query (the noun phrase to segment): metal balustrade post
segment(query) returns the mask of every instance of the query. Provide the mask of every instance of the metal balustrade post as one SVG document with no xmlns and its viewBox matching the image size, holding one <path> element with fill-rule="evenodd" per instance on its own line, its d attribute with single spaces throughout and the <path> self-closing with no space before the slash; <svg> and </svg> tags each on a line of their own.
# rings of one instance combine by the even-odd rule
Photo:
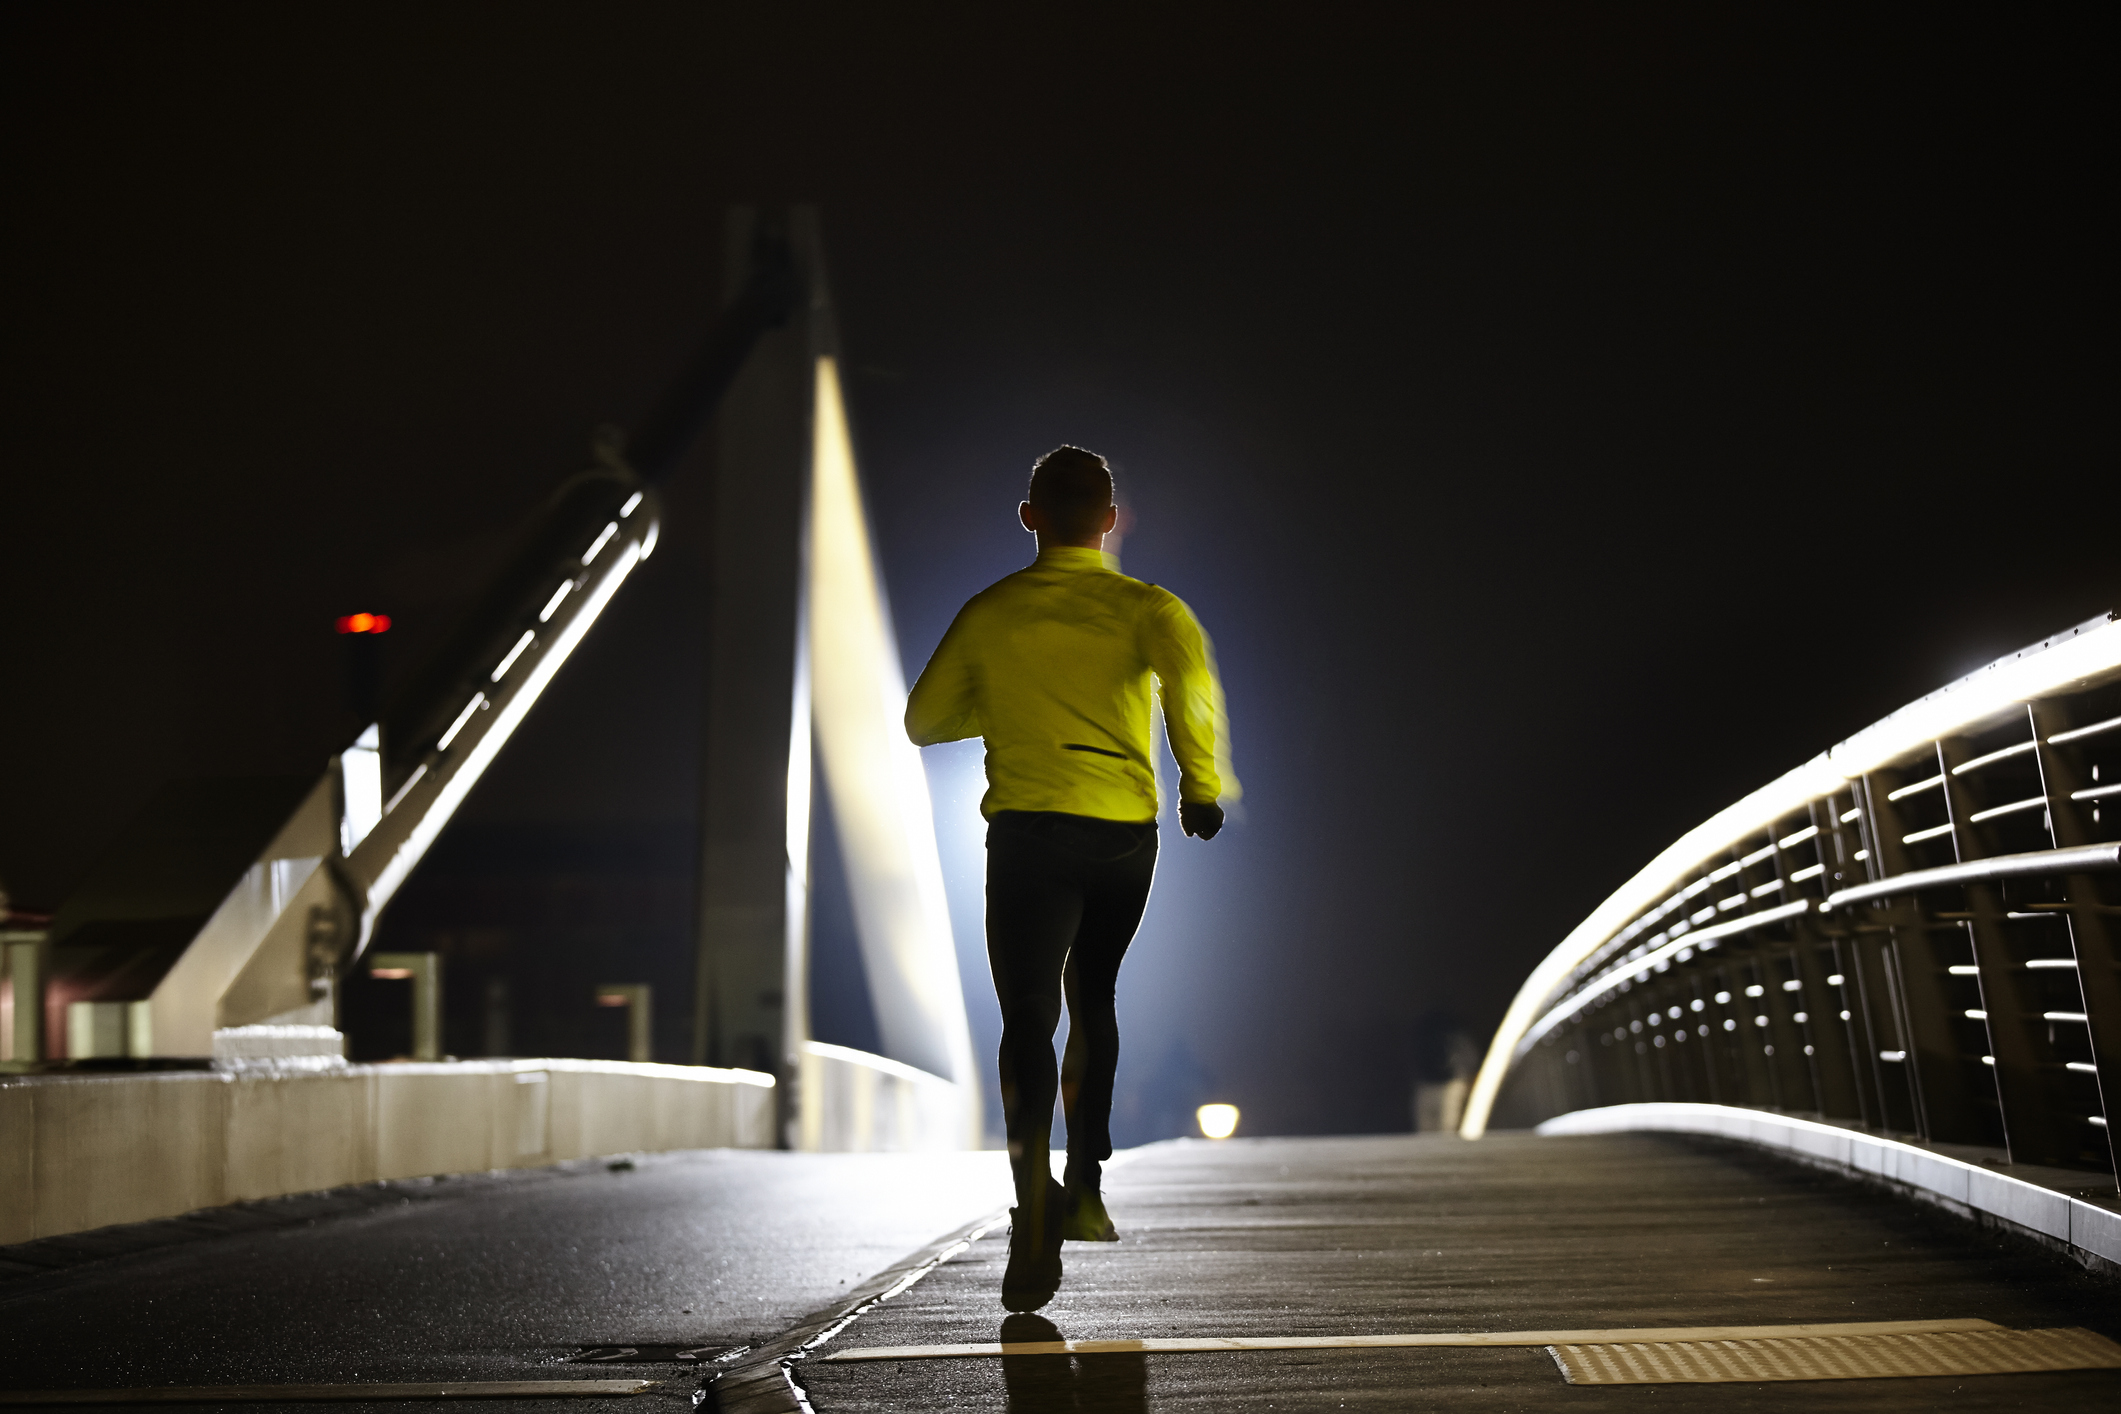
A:
<svg viewBox="0 0 2121 1414">
<path fill-rule="evenodd" d="M 1651 1004 L 1652 993 L 1638 987 L 1638 1006 L 1643 1016 L 1645 1029 L 1639 1038 L 1649 1098 L 1656 1101 L 1668 1101 L 1674 1098 L 1664 1048 L 1660 1046 L 1662 1009 Z"/>
<path fill-rule="evenodd" d="M 1716 1059 L 1716 1030 L 1707 1021 L 1707 999 L 1700 972 L 1697 970 L 1692 980 L 1689 1014 L 1693 1019 L 1699 1043 L 1698 1060 L 1706 1090 L 1705 1099 L 1710 1103 L 1724 1103 Z M 1701 1002 L 1702 1008 L 1697 1012 L 1692 1009 L 1691 1002 Z M 1704 1028 L 1708 1028 L 1706 1034 L 1701 1034 Z"/>
<path fill-rule="evenodd" d="M 1821 950 L 1828 946 L 1808 917 L 1796 921 L 1792 929 L 1798 941 L 1792 957 L 1808 1019 L 1805 1024 L 1813 1054 L 1809 1057 L 1821 1115 L 1828 1117 L 1864 1121 L 1867 1117 L 1859 1096 L 1849 1048 L 1849 1029 L 1838 1017 L 1843 1008 L 1837 990 L 1826 981 L 1832 973 L 1821 963 Z"/>
<path fill-rule="evenodd" d="M 1557 1060 L 1553 1050 L 1555 1039 L 1551 1034 L 1540 1042 L 1521 1069 L 1520 1089 L 1528 1085 L 1533 1091 L 1535 1107 L 1545 1112 L 1555 1112 L 1565 1092 L 1556 1074 Z"/>
<path fill-rule="evenodd" d="M 1845 922 L 1808 921 L 1807 926 L 1816 930 L 1833 955 L 1832 976 L 1841 977 L 1840 983 L 1826 983 L 1838 1024 L 1833 1029 L 1836 1050 L 1846 1058 L 1857 1115 L 1865 1125 L 1885 1125 L 1882 1085 L 1876 1047 L 1869 1044 L 1869 1023 L 1861 999 L 1860 975 L 1853 935 Z M 1820 832 L 1815 838 L 1816 859 L 1822 870 L 1822 892 L 1830 894 L 1837 888 L 1869 881 L 1868 858 L 1860 861 L 1855 857 L 1862 848 L 1860 793 L 1851 789 L 1845 805 L 1838 791 L 1810 806 L 1811 822 Z"/>
<path fill-rule="evenodd" d="M 1764 989 L 1749 1017 L 1754 1043 L 1761 1046 L 1776 1097 L 1776 1109 L 1817 1112 L 1816 1096 L 1803 1052 L 1804 1043 L 1790 1015 L 1794 1009 L 1787 1004 L 1778 964 L 1784 951 L 1763 939 L 1749 947 L 1756 985 Z M 1768 857 L 1740 869 L 1733 882 L 1751 908 L 1754 890 L 1771 884 L 1787 885 L 1780 875 L 1779 850 L 1772 850 L 1777 822 L 1772 823 L 1765 842 L 1771 849 Z M 1738 862 L 1759 850 L 1739 845 L 1731 851 Z M 1769 1020 L 1764 1028 L 1757 1023 L 1763 1015 Z"/>
<path fill-rule="evenodd" d="M 2121 1154 L 2113 1137 L 2110 1096 L 2121 1095 L 2121 931 L 2112 922 L 2113 909 L 2104 902 L 2097 877 L 2075 872 L 2062 877 L 2067 930 L 2095 1068 L 2091 1077 L 2101 1118 L 2106 1119 L 2107 1160 L 2121 1191 Z M 2056 847 L 2081 847 L 2096 843 L 2086 817 L 2088 806 L 2074 797 L 2094 786 L 2080 763 L 2081 749 L 2055 746 L 2049 739 L 2078 725 L 2068 703 L 2028 703 L 2043 791 L 2049 803 L 2049 828 Z"/>
<path fill-rule="evenodd" d="M 1807 911 L 1789 922 L 1790 942 L 1785 958 L 1791 976 L 1784 979 L 1783 1007 L 1773 1015 L 1787 1015 L 1793 1048 L 1792 1062 L 1800 1067 L 1812 1098 L 1812 1112 L 1824 1116 L 1828 1111 L 1815 1035 L 1823 1037 L 1826 1033 L 1813 1022 L 1818 1013 L 1815 997 L 1825 995 L 1816 982 L 1821 975 L 1814 956 L 1809 972 L 1801 959 L 1815 948 Z M 1772 867 L 1775 899 L 1780 902 L 1795 901 L 1805 897 L 1785 857 L 1786 852 L 1778 847 L 1765 862 Z M 1784 832 L 1787 821 L 1776 821 L 1768 834 L 1771 844 Z M 1796 983 L 1794 993 L 1788 984 Z"/>
<path fill-rule="evenodd" d="M 1972 1108 L 1966 1054 L 1951 1024 L 1950 1001 L 1945 986 L 1951 961 L 1940 955 L 1932 932 L 1937 925 L 1917 898 L 1899 898 L 1872 910 L 1873 920 L 1885 923 L 1892 943 L 1893 979 L 1899 994 L 1899 1018 L 1906 1045 L 1910 1087 L 1915 1097 L 1919 1133 L 1928 1139 L 1964 1143 L 1993 1143 L 1998 1137 L 1976 1122 Z M 1880 770 L 1866 782 L 1870 845 L 1882 878 L 1909 872 L 1910 866 L 1902 839 L 1905 830 L 1889 793 L 1906 782 L 1902 771 Z"/>
<path fill-rule="evenodd" d="M 1719 970 L 1717 991 L 1730 999 L 1718 1004 L 1723 1013 L 1711 1026 L 1720 1037 L 1742 1097 L 1737 1103 L 1772 1108 L 1777 1098 L 1766 1064 L 1766 1058 L 1752 1038 L 1753 1028 L 1744 990 L 1750 983 L 1751 969 L 1744 957 L 1726 955 Z"/>
<path fill-rule="evenodd" d="M 1919 1065 L 1914 1064 L 1914 1040 L 1907 1026 L 1893 932 L 1880 909 L 1866 908 L 1847 917 L 1859 994 L 1859 1015 L 1863 1018 L 1868 1057 L 1880 1099 L 1882 1122 L 1889 1128 L 1924 1136 L 1927 1132 Z M 1886 861 L 1872 780 L 1868 777 L 1856 783 L 1852 793 L 1858 815 L 1856 841 L 1868 882 L 1884 877 Z M 1900 854 L 1897 834 L 1892 837 L 1894 855 Z"/>
<path fill-rule="evenodd" d="M 1637 1019 L 1636 1008 L 1624 997 L 1623 1004 L 1613 1009 L 1621 1034 L 1616 1040 L 1614 1069 L 1617 1089 L 1625 1098 L 1624 1102 L 1639 1102 L 1649 1098 L 1644 1091 L 1642 1057 L 1634 1048 L 1637 1037 L 1628 1024 Z"/>
<path fill-rule="evenodd" d="M 1701 1049 L 1694 1035 L 1695 1017 L 1688 1009 L 1687 987 L 1683 978 L 1675 975 L 1664 994 L 1667 1012 L 1677 1008 L 1680 1014 L 1678 1019 L 1667 1018 L 1667 1028 L 1671 1043 L 1676 1098 L 1690 1102 L 1704 1102 L 1707 1098 L 1707 1088 L 1702 1078 Z"/>
<path fill-rule="evenodd" d="M 1868 1127 L 1889 1129 L 1875 1048 L 1870 1042 L 1870 1020 L 1863 1000 L 1859 955 L 1853 936 L 1833 936 L 1831 942 L 1834 970 L 1830 977 L 1839 977 L 1839 983 L 1828 982 L 1838 1008 L 1839 1034 L 1850 1061 L 1850 1071 L 1861 1122 Z"/>
<path fill-rule="evenodd" d="M 1607 1024 L 1599 1030 L 1596 1048 L 1586 1053 L 1590 1061 L 1596 1068 L 1597 1084 L 1604 1104 L 1625 1104 L 1631 1097 L 1621 1069 L 1620 1042 L 1613 1036 L 1611 1022 L 1615 1010 L 1609 1007 L 1602 1010 Z"/>
<path fill-rule="evenodd" d="M 1767 1085 L 1767 1106 L 1779 1110 L 1794 1109 L 1773 1044 L 1770 993 L 1777 987 L 1771 971 L 1758 950 L 1744 955 L 1742 971 L 1746 988 L 1734 1002 L 1739 1009 L 1739 1034 L 1752 1055 L 1756 1056 Z"/>
<path fill-rule="evenodd" d="M 1632 1073 L 1635 1099 L 1642 1101 L 1653 1101 L 1660 1098 L 1656 1090 L 1650 1061 L 1648 1057 L 1649 1046 L 1645 1035 L 1646 1027 L 1638 1030 L 1638 1024 L 1644 1022 L 1642 999 L 1631 995 L 1628 1007 L 1629 1037 L 1627 1044 L 1634 1057 L 1635 1062 Z"/>
<path fill-rule="evenodd" d="M 1897 1049 L 1904 1060 L 1909 1043 L 1900 1024 L 1896 990 L 1891 986 L 1890 934 L 1882 923 L 1871 922 L 1870 909 L 1841 915 L 1841 926 L 1847 930 L 1851 964 L 1848 974 L 1857 979 L 1856 1014 L 1862 1024 L 1863 1040 L 1880 1107 L 1880 1121 L 1886 1128 L 1919 1133 L 1921 1110 L 1919 1089 L 1912 1068 L 1903 1063 L 1887 1068 L 1886 1051 Z M 1866 778 L 1851 784 L 1851 799 L 1856 818 L 1851 860 L 1862 868 L 1865 883 L 1877 879 L 1882 873 L 1880 854 L 1873 844 L 1878 830 L 1871 806 L 1870 780 Z"/>
<path fill-rule="evenodd" d="M 1786 1096 L 1801 1097 L 1807 1102 L 1801 1107 L 1816 1116 L 1825 1114 L 1818 1083 L 1815 1048 L 1808 1039 L 1811 1010 L 1807 1005 L 1794 946 L 1763 957 L 1771 978 L 1767 998 L 1776 1061 L 1782 1062 Z M 1794 992 L 1789 985 L 1798 984 Z"/>
<path fill-rule="evenodd" d="M 1987 1049 L 1983 1061 L 1992 1072 L 2005 1147 L 2013 1162 L 2053 1164 L 2063 1159 L 2018 978 L 2019 966 L 2006 934 L 2004 912 L 1996 886 L 1972 882 L 1964 887 L 1968 915 L 1963 924 L 1975 968 Z M 1980 827 L 1971 818 L 1979 810 L 1965 777 L 1953 771 L 1975 755 L 1961 737 L 1938 742 L 1937 759 L 1957 860 L 1962 863 L 1992 855 Z"/>
<path fill-rule="evenodd" d="M 1598 1048 L 1593 1043 L 1587 1023 L 1577 1025 L 1573 1031 L 1573 1046 L 1578 1062 L 1569 1068 L 1578 1074 L 1571 1079 L 1584 1091 L 1581 1107 L 1588 1108 L 1598 1107 L 1602 1102 L 1597 1082 L 1595 1059 Z"/>
</svg>

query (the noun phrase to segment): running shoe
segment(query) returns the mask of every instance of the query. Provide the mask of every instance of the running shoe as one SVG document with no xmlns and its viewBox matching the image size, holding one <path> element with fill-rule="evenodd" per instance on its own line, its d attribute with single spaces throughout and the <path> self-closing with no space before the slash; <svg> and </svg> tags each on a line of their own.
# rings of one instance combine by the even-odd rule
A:
<svg viewBox="0 0 2121 1414">
<path fill-rule="evenodd" d="M 1098 1191 L 1094 1189 L 1069 1190 L 1063 1206 L 1062 1236 L 1065 1240 L 1088 1242 L 1117 1242 L 1119 1237 Z"/>
<path fill-rule="evenodd" d="M 1039 1309 L 1053 1298 L 1063 1277 L 1061 1251 L 1066 1195 L 1060 1184 L 1049 1181 L 1038 1215 L 1027 1214 L 1022 1206 L 1010 1209 L 1009 1258 L 1003 1281 L 1002 1298 L 1005 1308 L 1018 1313 Z"/>
</svg>

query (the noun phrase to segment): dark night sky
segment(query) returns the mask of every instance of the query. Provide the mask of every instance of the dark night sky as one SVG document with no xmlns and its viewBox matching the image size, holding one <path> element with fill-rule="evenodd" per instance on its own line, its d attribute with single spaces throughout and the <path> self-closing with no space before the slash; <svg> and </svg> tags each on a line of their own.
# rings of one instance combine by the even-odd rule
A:
<svg viewBox="0 0 2121 1414">
<path fill-rule="evenodd" d="M 1400 1126 L 1416 1019 L 1452 1012 L 1485 1037 L 1523 973 L 1601 898 L 1680 832 L 1763 780 L 1987 658 L 2121 603 L 2113 471 L 2111 31 L 2097 7 L 1468 6 L 1387 20 L 1380 6 L 1062 8 L 816 6 L 776 23 L 748 6 L 15 6 L 6 11 L 7 691 L 0 877 L 23 905 L 54 905 L 118 823 L 162 780 L 197 772 L 316 771 L 350 732 L 330 618 L 366 606 L 398 614 L 395 662 L 417 658 L 517 519 L 581 460 L 589 428 L 637 415 L 714 310 L 725 204 L 810 199 L 824 209 L 859 443 L 910 676 L 963 599 L 1026 558 L 1011 512 L 1031 457 L 1065 439 L 1111 455 L 1136 518 L 1125 567 L 1180 592 L 1215 634 L 1231 699 L 1247 818 L 1211 847 L 1175 839 L 1122 994 L 1133 1065 L 1189 1054 L 1256 1133 Z M 702 568 L 696 476 L 672 488 L 667 540 L 467 807 L 474 821 L 677 822 L 695 811 Z M 976 861 L 965 753 L 933 753 L 946 849 Z"/>
</svg>

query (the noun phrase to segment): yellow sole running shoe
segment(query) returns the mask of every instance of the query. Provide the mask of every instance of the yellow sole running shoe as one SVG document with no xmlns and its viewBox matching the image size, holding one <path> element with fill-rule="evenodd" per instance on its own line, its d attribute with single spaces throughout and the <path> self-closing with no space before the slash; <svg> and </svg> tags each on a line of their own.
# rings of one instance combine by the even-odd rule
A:
<svg viewBox="0 0 2121 1414">
<path fill-rule="evenodd" d="M 1073 1193 L 1061 1228 L 1063 1240 L 1093 1242 L 1116 1242 L 1120 1238 L 1099 1194 L 1094 1192 Z"/>
</svg>

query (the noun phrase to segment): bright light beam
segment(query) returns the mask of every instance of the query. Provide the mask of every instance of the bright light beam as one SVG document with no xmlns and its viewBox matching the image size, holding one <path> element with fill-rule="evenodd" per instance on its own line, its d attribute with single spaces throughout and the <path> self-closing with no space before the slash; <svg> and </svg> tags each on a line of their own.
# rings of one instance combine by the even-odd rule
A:
<svg viewBox="0 0 2121 1414">
<path fill-rule="evenodd" d="M 875 565 L 835 362 L 827 356 L 816 361 L 807 637 L 811 705 L 826 787 L 840 838 L 861 946 L 884 1050 L 889 1056 L 959 1083 L 976 1095 L 977 1080 L 925 771 L 902 726 L 906 689 L 881 581 Z"/>
</svg>

